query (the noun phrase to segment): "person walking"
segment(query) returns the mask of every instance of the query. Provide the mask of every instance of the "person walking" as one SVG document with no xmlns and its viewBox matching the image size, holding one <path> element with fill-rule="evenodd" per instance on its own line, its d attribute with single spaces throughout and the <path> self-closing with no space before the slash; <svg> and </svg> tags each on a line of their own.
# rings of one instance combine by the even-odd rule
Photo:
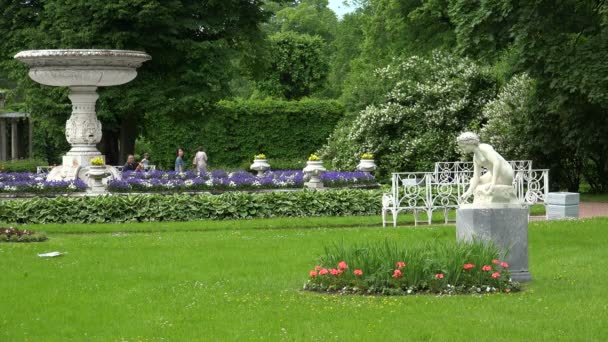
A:
<svg viewBox="0 0 608 342">
<path fill-rule="evenodd" d="M 142 165 L 144 171 L 148 171 L 149 165 L 149 155 L 147 152 L 143 154 L 143 158 L 140 162 Z"/>
<path fill-rule="evenodd" d="M 195 155 L 192 163 L 194 168 L 199 172 L 204 173 L 202 172 L 206 172 L 207 162 L 208 158 L 202 147 L 199 146 Z"/>
<path fill-rule="evenodd" d="M 177 153 L 177 157 L 175 161 L 175 172 L 183 173 L 185 171 L 184 168 L 183 155 L 184 153 L 182 148 L 178 148 Z"/>
</svg>

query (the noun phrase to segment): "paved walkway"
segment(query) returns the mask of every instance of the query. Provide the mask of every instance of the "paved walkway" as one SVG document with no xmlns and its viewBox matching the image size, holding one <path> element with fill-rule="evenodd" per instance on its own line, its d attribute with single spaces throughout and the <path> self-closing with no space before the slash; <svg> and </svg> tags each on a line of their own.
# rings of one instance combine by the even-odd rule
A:
<svg viewBox="0 0 608 342">
<path fill-rule="evenodd" d="M 608 217 L 608 202 L 581 202 L 579 208 L 579 218 L 602 217 Z"/>
</svg>

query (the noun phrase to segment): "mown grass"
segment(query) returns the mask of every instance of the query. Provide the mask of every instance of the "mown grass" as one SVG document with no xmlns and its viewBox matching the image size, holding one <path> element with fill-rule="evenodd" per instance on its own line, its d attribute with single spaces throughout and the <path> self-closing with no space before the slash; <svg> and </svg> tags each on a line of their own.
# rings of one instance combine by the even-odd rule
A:
<svg viewBox="0 0 608 342">
<path fill-rule="evenodd" d="M 71 234 L 51 233 L 47 242 L 31 244 L 1 244 L 0 341 L 126 340 L 130 341 L 255 340 L 299 340 L 314 341 L 337 340 L 432 340 L 436 341 L 477 340 L 561 340 L 602 341 L 608 331 L 604 318 L 608 315 L 606 280 L 608 276 L 608 218 L 575 221 L 530 223 L 530 269 L 535 279 L 524 292 L 515 294 L 439 297 L 426 295 L 395 297 L 325 295 L 300 291 L 310 269 L 327 244 L 337 241 L 347 244 L 388 240 L 406 244 L 429 241 L 449 241 L 455 237 L 454 226 L 386 228 L 368 227 L 333 229 L 329 228 L 277 229 L 274 222 L 265 230 L 259 221 L 243 221 L 239 229 L 196 230 L 203 222 L 164 224 L 167 231 L 135 233 Z M 55 250 L 68 253 L 60 258 L 40 259 L 36 254 Z M 336 227 L 348 225 L 362 217 L 349 217 L 334 222 Z M 292 227 L 305 225 L 301 219 L 290 219 Z M 179 231 L 184 224 L 197 231 Z M 247 229 L 248 224 L 259 225 L 256 229 Z"/>
</svg>

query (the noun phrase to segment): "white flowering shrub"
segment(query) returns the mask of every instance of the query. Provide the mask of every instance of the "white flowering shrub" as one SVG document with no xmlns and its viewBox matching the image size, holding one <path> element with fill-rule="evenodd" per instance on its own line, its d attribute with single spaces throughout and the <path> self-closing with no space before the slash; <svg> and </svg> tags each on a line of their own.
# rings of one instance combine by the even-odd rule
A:
<svg viewBox="0 0 608 342">
<path fill-rule="evenodd" d="M 487 104 L 483 110 L 483 115 L 485 119 L 486 123 L 481 130 L 481 137 L 483 141 L 492 145 L 498 151 L 508 159 L 521 159 L 528 158 L 530 154 L 529 150 L 531 146 L 530 139 L 535 133 L 529 131 L 534 128 L 532 121 L 536 119 L 535 110 L 535 88 L 534 81 L 526 74 L 515 75 L 507 84 L 505 84 L 502 88 L 498 96 Z"/>
<path fill-rule="evenodd" d="M 370 105 L 360 113 L 349 123 L 339 126 L 329 139 L 327 145 L 320 151 L 324 159 L 337 169 L 353 169 L 362 153 L 374 153 L 381 175 L 394 171 L 426 171 L 431 170 L 435 162 L 459 159 L 460 155 L 457 149 L 456 136 L 466 129 L 478 129 L 482 121 L 482 107 L 496 95 L 496 81 L 486 69 L 465 58 L 460 58 L 441 52 L 435 52 L 428 58 L 413 56 L 401 61 L 397 60 L 390 65 L 377 71 L 378 75 L 388 83 L 396 85 L 386 94 L 385 101 L 378 105 Z"/>
</svg>

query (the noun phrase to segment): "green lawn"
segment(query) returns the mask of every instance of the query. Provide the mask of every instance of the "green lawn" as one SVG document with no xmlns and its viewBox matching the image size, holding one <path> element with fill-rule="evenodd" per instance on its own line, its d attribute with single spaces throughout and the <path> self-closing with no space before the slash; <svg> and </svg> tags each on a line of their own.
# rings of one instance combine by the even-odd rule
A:
<svg viewBox="0 0 608 342">
<path fill-rule="evenodd" d="M 0 341 L 52 341 L 81 340 L 123 341 L 260 340 L 431 340 L 435 341 L 476 340 L 560 340 L 602 341 L 607 334 L 608 298 L 608 219 L 553 222 L 534 222 L 530 224 L 530 269 L 535 279 L 524 292 L 515 294 L 440 297 L 424 295 L 405 297 L 339 296 L 304 292 L 300 290 L 324 244 L 342 240 L 347 243 L 391 239 L 404 242 L 454 239 L 454 226 L 382 228 L 345 226 L 378 224 L 377 217 L 332 218 L 170 223 L 150 224 L 98 225 L 94 230 L 116 232 L 77 234 L 58 233 L 62 226 L 48 226 L 50 241 L 33 244 L 0 244 L 0 273 L 3 286 L 0 294 Z M 65 256 L 52 259 L 41 259 L 35 254 L 55 250 L 65 252 Z M 91 227 L 65 226 L 65 231 L 83 231 Z M 314 228 L 323 225 L 335 228 Z"/>
<path fill-rule="evenodd" d="M 580 193 L 580 198 L 582 202 L 608 202 L 608 194 L 598 194 L 584 193 Z"/>
</svg>

